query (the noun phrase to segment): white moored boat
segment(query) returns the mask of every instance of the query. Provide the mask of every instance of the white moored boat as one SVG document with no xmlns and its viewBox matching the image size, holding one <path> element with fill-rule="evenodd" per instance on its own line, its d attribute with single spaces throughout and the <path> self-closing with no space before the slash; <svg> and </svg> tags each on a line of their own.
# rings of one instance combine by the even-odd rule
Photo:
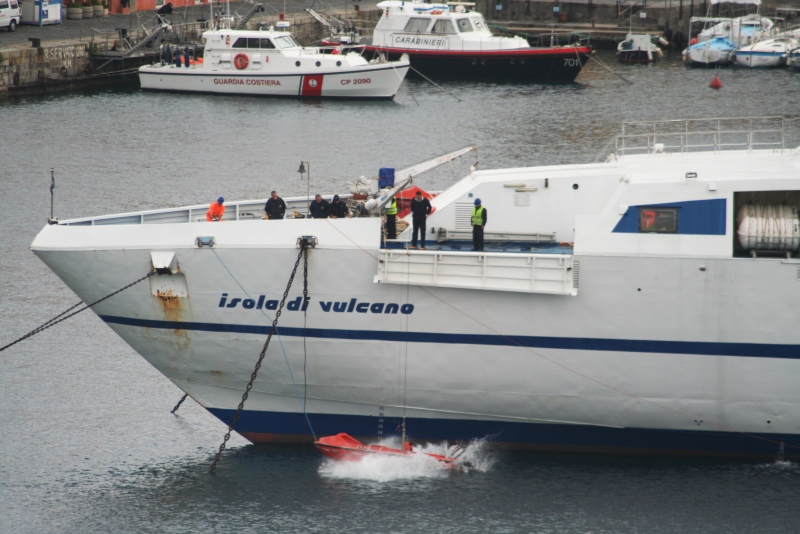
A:
<svg viewBox="0 0 800 534">
<path fill-rule="evenodd" d="M 800 454 L 800 330 L 796 325 L 800 264 L 800 149 L 788 145 L 793 122 L 782 118 L 626 123 L 608 158 L 589 164 L 475 171 L 432 199 L 428 250 L 405 250 L 408 229 L 397 242 L 382 245 L 380 205 L 406 181 L 368 201 L 351 199 L 365 216 L 343 219 L 259 220 L 263 200 L 228 203 L 223 223 L 205 222 L 206 205 L 62 221 L 45 227 L 32 242 L 32 251 L 87 303 L 151 273 L 150 278 L 93 307 L 98 316 L 165 376 L 220 419 L 229 424 L 251 374 L 304 239 L 313 244 L 308 257 L 308 299 L 303 301 L 300 271 L 236 430 L 253 442 L 311 442 L 311 426 L 320 436 L 344 432 L 363 440 L 398 434 L 405 414 L 408 435 L 420 440 L 454 440 L 488 436 L 509 446 L 547 449 L 753 456 Z M 487 210 L 486 250 L 469 252 L 471 210 L 478 196 Z M 289 208 L 303 206 L 306 199 L 295 199 Z"/>
<path fill-rule="evenodd" d="M 798 40 L 792 37 L 781 37 L 757 42 L 751 45 L 740 48 L 735 52 L 735 60 L 737 65 L 746 67 L 757 68 L 769 68 L 784 67 L 791 62 L 787 59 L 791 51 L 798 46 Z"/>
<path fill-rule="evenodd" d="M 369 62 L 356 52 L 325 54 L 320 48 L 304 48 L 288 32 L 271 30 L 255 31 L 220 29 L 203 33 L 205 47 L 203 58 L 189 67 L 157 64 L 144 66 L 138 70 L 142 90 L 234 94 L 285 97 L 390 99 L 395 96 L 409 68 L 408 58 L 401 58 L 397 61 L 385 61 L 381 56 Z"/>
</svg>

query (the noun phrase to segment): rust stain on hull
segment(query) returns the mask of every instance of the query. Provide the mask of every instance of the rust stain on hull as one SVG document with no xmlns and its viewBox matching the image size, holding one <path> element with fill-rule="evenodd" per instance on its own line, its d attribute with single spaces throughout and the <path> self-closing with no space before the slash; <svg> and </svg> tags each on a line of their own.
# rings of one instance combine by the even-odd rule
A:
<svg viewBox="0 0 800 534">
<path fill-rule="evenodd" d="M 161 291 L 157 291 L 155 296 L 159 303 L 164 313 L 165 320 L 175 322 L 181 322 L 183 313 L 183 304 L 178 296 L 171 290 Z M 174 332 L 176 335 L 187 336 L 186 331 L 181 329 L 175 329 Z"/>
</svg>

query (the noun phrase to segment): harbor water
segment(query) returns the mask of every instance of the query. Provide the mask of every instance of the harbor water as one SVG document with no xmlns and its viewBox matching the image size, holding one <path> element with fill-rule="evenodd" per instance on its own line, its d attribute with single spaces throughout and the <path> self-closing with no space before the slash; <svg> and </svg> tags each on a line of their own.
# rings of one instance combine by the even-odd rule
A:
<svg viewBox="0 0 800 534">
<path fill-rule="evenodd" d="M 173 415 L 169 413 L 182 394 L 91 313 L 84 313 L 0 353 L 0 532 L 489 532 L 598 533 L 788 533 L 800 531 L 800 465 L 794 462 L 501 452 L 480 443 L 472 446 L 473 470 L 449 474 L 427 464 L 377 462 L 354 467 L 331 464 L 311 447 L 254 446 L 234 435 L 213 477 L 207 469 L 227 428 L 190 399 Z M 598 57 L 631 85 L 592 61 L 574 84 L 554 85 L 447 83 L 440 89 L 423 80 L 406 80 L 394 102 L 304 101 L 194 95 L 158 94 L 125 89 L 0 101 L 0 340 L 0 347 L 77 302 L 75 295 L 28 250 L 50 213 L 50 168 L 55 168 L 55 213 L 60 219 L 209 202 L 222 194 L 226 199 L 266 198 L 273 188 L 283 196 L 348 192 L 346 181 L 376 175 L 379 167 L 401 167 L 474 143 L 480 169 L 591 162 L 624 121 L 689 118 L 800 115 L 800 73 L 787 70 L 726 69 L 718 72 L 724 88 L 709 89 L 714 71 L 685 68 L 677 55 L 649 66 L 619 66 L 610 52 Z M 420 178 L 418 185 L 427 190 L 443 190 L 467 173 L 476 156 L 471 155 Z M 297 171 L 301 160 L 310 163 L 310 184 Z"/>
</svg>

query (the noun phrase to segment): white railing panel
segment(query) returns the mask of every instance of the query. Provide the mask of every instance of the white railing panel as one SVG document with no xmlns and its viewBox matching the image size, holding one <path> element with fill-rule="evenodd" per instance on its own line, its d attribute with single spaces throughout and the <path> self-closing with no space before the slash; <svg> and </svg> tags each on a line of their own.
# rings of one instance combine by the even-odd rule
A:
<svg viewBox="0 0 800 534">
<path fill-rule="evenodd" d="M 572 256 L 565 254 L 537 254 L 447 251 L 424 251 L 384 250 L 381 254 L 381 262 L 374 282 L 474 289 L 576 295 L 578 290 L 573 287 Z"/>
</svg>

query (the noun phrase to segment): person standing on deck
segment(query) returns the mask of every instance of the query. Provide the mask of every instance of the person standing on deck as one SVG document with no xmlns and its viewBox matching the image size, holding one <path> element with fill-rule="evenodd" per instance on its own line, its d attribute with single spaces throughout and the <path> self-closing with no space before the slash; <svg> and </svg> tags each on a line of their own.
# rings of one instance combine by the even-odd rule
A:
<svg viewBox="0 0 800 534">
<path fill-rule="evenodd" d="M 329 203 L 323 199 L 322 199 L 321 195 L 317 194 L 314 201 L 311 202 L 309 209 L 309 213 L 312 218 L 317 219 L 324 219 L 328 217 L 329 211 Z"/>
<path fill-rule="evenodd" d="M 267 200 L 265 207 L 265 212 L 268 219 L 273 220 L 283 219 L 286 211 L 286 205 L 283 199 L 279 197 L 276 191 L 271 191 L 271 198 Z"/>
<path fill-rule="evenodd" d="M 413 236 L 411 249 L 417 249 L 418 233 L 421 233 L 421 249 L 425 250 L 426 226 L 426 220 L 433 208 L 427 198 L 423 198 L 421 191 L 418 190 L 415 195 L 410 204 L 410 210 L 412 214 Z"/>
<path fill-rule="evenodd" d="M 221 195 L 217 200 L 217 201 L 211 204 L 209 209 L 206 214 L 207 221 L 211 222 L 220 221 L 223 217 L 225 210 L 224 203 L 224 199 Z"/>
<path fill-rule="evenodd" d="M 396 225 L 397 205 L 396 198 L 393 197 L 390 202 L 389 202 L 385 212 L 386 216 L 386 231 L 387 237 L 385 238 L 391 240 L 396 239 Z"/>
<path fill-rule="evenodd" d="M 476 198 L 474 202 L 474 207 L 472 212 L 471 221 L 473 232 L 473 251 L 484 251 L 484 230 L 487 220 L 487 211 L 481 204 L 481 198 Z"/>
<path fill-rule="evenodd" d="M 339 195 L 334 195 L 333 201 L 329 206 L 329 216 L 333 219 L 351 217 L 351 215 L 345 203 L 340 201 Z"/>
</svg>

